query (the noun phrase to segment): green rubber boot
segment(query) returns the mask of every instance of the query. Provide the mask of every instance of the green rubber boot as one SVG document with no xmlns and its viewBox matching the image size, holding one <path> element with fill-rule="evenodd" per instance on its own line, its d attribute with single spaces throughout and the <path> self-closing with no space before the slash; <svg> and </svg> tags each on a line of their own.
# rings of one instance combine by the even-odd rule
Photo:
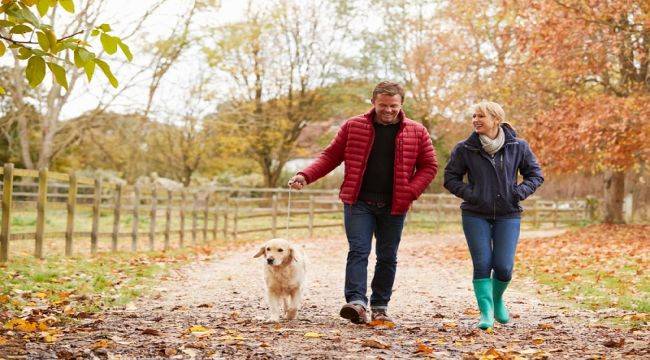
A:
<svg viewBox="0 0 650 360">
<path fill-rule="evenodd" d="M 505 324 L 510 320 L 508 311 L 502 298 L 503 294 L 511 281 L 503 282 L 496 279 L 492 279 L 493 291 L 494 317 L 500 323 Z"/>
<path fill-rule="evenodd" d="M 494 320 L 493 297 L 492 281 L 489 277 L 484 279 L 479 279 L 473 280 L 473 285 L 475 294 L 480 312 L 480 320 L 478 326 L 481 329 L 485 330 L 493 327 Z"/>
</svg>

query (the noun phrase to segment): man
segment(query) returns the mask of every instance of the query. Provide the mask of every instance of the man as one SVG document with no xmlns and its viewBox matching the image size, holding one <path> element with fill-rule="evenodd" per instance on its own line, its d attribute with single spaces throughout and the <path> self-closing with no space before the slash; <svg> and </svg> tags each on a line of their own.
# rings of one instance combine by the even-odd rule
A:
<svg viewBox="0 0 650 360">
<path fill-rule="evenodd" d="M 365 114 L 348 119 L 341 127 L 334 140 L 311 165 L 290 179 L 289 186 L 298 190 L 324 176 L 337 167 L 341 162 L 345 162 L 345 174 L 339 195 L 344 204 L 344 219 L 349 248 L 346 268 L 345 295 L 347 304 L 340 310 L 340 316 L 358 324 L 365 323 L 368 301 L 366 296 L 367 286 L 367 269 L 373 234 L 375 234 L 377 259 L 374 276 L 371 284 L 372 294 L 370 300 L 371 320 L 391 321 L 387 314 L 387 307 L 392 293 L 397 261 L 397 252 L 401 237 L 405 216 L 411 204 L 425 189 L 437 174 L 437 163 L 434 149 L 428 132 L 424 126 L 407 118 L 402 110 L 404 90 L 399 84 L 385 81 L 377 84 L 372 95 L 373 108 Z"/>
</svg>

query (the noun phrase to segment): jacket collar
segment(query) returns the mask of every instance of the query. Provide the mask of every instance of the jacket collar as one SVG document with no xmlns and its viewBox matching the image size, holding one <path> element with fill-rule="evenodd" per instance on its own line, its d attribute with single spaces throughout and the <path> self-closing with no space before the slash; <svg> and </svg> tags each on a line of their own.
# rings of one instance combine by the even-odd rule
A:
<svg viewBox="0 0 650 360">
<path fill-rule="evenodd" d="M 500 128 L 504 131 L 505 139 L 504 145 L 511 143 L 516 143 L 517 141 L 516 137 L 517 135 L 516 131 L 507 123 L 502 123 Z M 469 137 L 465 141 L 465 145 L 472 148 L 478 149 L 482 148 L 479 137 L 478 132 L 477 134 L 474 130 Z"/>
</svg>

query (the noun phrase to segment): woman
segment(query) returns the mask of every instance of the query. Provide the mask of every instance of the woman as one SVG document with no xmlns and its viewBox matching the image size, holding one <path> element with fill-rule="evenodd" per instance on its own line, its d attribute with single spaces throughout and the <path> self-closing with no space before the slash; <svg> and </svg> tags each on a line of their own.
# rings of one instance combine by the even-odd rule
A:
<svg viewBox="0 0 650 360">
<path fill-rule="evenodd" d="M 473 286 L 481 316 L 478 328 L 487 329 L 492 327 L 495 319 L 501 323 L 507 323 L 510 318 L 502 297 L 511 279 L 516 247 L 518 241 L 522 208 L 518 203 L 532 194 L 544 181 L 540 167 L 527 142 L 516 137 L 516 131 L 505 120 L 505 112 L 498 103 L 484 101 L 473 106 L 472 123 L 475 131 L 467 138 L 456 145 L 445 168 L 444 185 L 451 193 L 464 200 L 461 205 L 463 228 L 473 263 Z M 517 183 L 517 172 L 523 176 L 523 182 Z M 463 182 L 463 178 L 467 173 L 468 183 Z"/>
</svg>

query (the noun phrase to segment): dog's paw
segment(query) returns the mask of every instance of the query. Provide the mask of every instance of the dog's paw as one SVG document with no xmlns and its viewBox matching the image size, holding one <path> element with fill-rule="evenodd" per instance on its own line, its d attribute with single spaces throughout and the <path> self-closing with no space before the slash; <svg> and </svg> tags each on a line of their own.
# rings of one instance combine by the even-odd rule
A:
<svg viewBox="0 0 650 360">
<path fill-rule="evenodd" d="M 292 320 L 296 319 L 297 315 L 297 309 L 288 309 L 286 312 L 286 317 L 288 320 Z"/>
</svg>

